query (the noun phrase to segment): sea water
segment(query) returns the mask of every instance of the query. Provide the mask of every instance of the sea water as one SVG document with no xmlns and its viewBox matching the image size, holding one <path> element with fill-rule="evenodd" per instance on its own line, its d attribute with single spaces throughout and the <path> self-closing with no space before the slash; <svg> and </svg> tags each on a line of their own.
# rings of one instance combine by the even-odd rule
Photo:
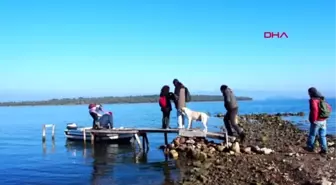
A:
<svg viewBox="0 0 336 185">
<path fill-rule="evenodd" d="M 16 107 L 0 107 L 1 126 L 0 131 L 0 184 L 44 185 L 97 184 L 149 184 L 153 185 L 160 184 L 170 184 L 180 176 L 178 166 L 174 160 L 166 160 L 162 152 L 158 148 L 164 141 L 164 134 L 149 134 L 150 149 L 146 156 L 128 146 L 102 145 L 95 144 L 93 149 L 89 143 L 84 146 L 82 142 L 67 142 L 63 132 L 67 123 L 74 122 L 82 126 L 91 126 L 92 121 L 87 109 L 87 105 L 75 105 L 73 106 L 38 106 Z M 113 111 L 115 127 L 161 127 L 161 112 L 157 103 L 143 103 L 141 104 L 122 104 L 104 105 L 105 109 Z M 240 101 L 239 114 L 256 113 L 303 112 L 307 114 L 303 117 L 290 117 L 301 129 L 308 129 L 310 124 L 306 123 L 309 109 L 308 100 L 274 100 L 270 101 Z M 222 102 L 192 102 L 187 105 L 194 110 L 214 113 L 224 113 L 224 106 Z M 50 131 L 47 132 L 47 140 L 44 146 L 41 141 L 42 124 L 56 124 L 56 135 L 55 142 L 51 142 Z M 328 134 L 335 134 L 335 100 L 329 100 L 334 112 L 328 122 Z M 209 131 L 218 131 L 223 124 L 222 119 L 212 117 L 209 121 Z M 174 109 L 171 114 L 171 127 L 176 127 L 176 113 Z M 169 141 L 177 135 L 169 134 Z M 201 124 L 193 124 L 197 127 L 201 127 Z"/>
</svg>

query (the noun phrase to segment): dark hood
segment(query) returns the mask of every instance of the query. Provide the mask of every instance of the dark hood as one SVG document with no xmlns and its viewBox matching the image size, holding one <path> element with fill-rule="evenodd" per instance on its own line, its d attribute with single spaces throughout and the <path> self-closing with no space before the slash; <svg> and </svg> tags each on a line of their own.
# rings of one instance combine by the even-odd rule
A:
<svg viewBox="0 0 336 185">
<path fill-rule="evenodd" d="M 184 84 L 180 81 L 178 79 L 174 79 L 173 82 L 174 86 L 177 87 L 184 87 Z M 176 85 L 175 86 L 175 84 L 176 84 Z"/>
<path fill-rule="evenodd" d="M 178 79 L 174 79 L 173 82 L 173 84 L 178 83 L 179 83 L 179 80 Z"/>
<path fill-rule="evenodd" d="M 160 96 L 168 96 L 169 92 L 170 89 L 168 85 L 166 85 L 161 88 Z"/>
<path fill-rule="evenodd" d="M 308 89 L 309 94 L 311 98 L 319 98 L 323 97 L 321 93 L 314 87 L 312 87 Z"/>
</svg>

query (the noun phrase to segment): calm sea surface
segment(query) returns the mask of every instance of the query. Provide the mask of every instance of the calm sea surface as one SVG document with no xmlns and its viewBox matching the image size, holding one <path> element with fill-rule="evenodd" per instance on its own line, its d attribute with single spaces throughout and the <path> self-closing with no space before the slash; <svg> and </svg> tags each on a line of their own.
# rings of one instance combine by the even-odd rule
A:
<svg viewBox="0 0 336 185">
<path fill-rule="evenodd" d="M 162 153 L 158 148 L 163 142 L 163 134 L 149 134 L 150 150 L 146 156 L 139 155 L 130 147 L 117 147 L 113 145 L 95 145 L 93 151 L 89 143 L 84 147 L 82 143 L 67 142 L 63 133 L 66 123 L 73 122 L 83 126 L 90 126 L 92 122 L 87 109 L 87 105 L 81 106 L 47 106 L 25 107 L 0 107 L 1 126 L 0 131 L 0 184 L 44 185 L 97 184 L 123 184 L 127 185 L 134 184 L 166 184 L 179 177 L 178 165 L 172 160 L 166 161 Z M 105 109 L 114 111 L 115 127 L 161 127 L 161 114 L 157 104 L 129 104 L 105 105 Z M 288 100 L 274 101 L 262 101 L 240 102 L 240 114 L 255 113 L 300 112 L 298 111 L 308 112 L 308 100 Z M 189 107 L 194 110 L 215 113 L 223 112 L 223 102 L 199 102 L 197 103 L 189 103 Z M 56 136 L 54 144 L 49 137 L 47 138 L 46 147 L 41 144 L 41 130 L 42 124 L 56 124 Z M 211 118 L 209 122 L 209 130 L 216 131 L 216 126 L 222 126 L 222 120 L 217 118 Z M 334 112 L 328 123 L 328 133 L 335 134 L 335 112 Z M 304 122 L 308 117 L 294 119 L 302 129 L 307 129 L 310 125 Z M 176 113 L 174 109 L 171 119 L 171 126 L 176 127 Z M 335 100 L 328 100 L 335 111 Z M 176 135 L 170 134 L 169 140 L 173 139 Z M 193 124 L 198 128 L 201 124 Z M 46 136 L 50 136 L 49 131 Z"/>
</svg>

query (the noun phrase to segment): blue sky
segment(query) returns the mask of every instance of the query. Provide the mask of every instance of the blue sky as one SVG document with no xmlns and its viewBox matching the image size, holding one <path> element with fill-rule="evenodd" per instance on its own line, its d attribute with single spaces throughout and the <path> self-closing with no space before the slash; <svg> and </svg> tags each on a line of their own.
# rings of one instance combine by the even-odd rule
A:
<svg viewBox="0 0 336 185">
<path fill-rule="evenodd" d="M 2 78 L 0 82 L 1 100 L 65 97 L 140 94 L 157 94 L 163 84 L 171 84 L 173 79 L 178 78 L 189 87 L 191 92 L 218 92 L 219 86 L 224 83 L 241 92 L 269 91 L 271 95 L 281 96 L 294 94 L 306 97 L 307 87 L 314 86 L 331 95 L 335 94 L 335 1 L 331 0 L 320 1 L 314 0 L 253 1 L 245 0 L 214 0 L 210 1 L 190 0 L 171 0 L 167 1 L 149 0 L 96 1 L 80 0 L 60 0 L 56 1 L 34 0 L 0 0 L 0 73 Z M 289 39 L 263 39 L 264 31 L 286 32 Z"/>
</svg>

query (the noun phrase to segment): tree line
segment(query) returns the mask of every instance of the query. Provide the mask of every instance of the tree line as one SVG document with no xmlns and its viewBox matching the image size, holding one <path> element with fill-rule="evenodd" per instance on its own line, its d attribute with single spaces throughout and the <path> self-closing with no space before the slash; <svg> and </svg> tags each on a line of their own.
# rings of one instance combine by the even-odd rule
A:
<svg viewBox="0 0 336 185">
<path fill-rule="evenodd" d="M 76 98 L 71 98 L 53 99 L 42 101 L 24 101 L 0 102 L 0 106 L 28 106 L 51 105 L 77 105 L 94 103 L 107 104 L 131 103 L 151 103 L 158 102 L 159 96 L 160 95 L 143 95 L 141 96 L 128 96 L 118 97 L 114 96 L 102 97 L 92 97 L 86 98 L 82 97 Z M 191 101 L 193 102 L 216 101 L 223 101 L 223 97 L 218 95 L 192 95 L 191 97 Z M 237 100 L 242 101 L 248 101 L 253 99 L 249 97 L 248 97 L 237 97 Z"/>
</svg>

